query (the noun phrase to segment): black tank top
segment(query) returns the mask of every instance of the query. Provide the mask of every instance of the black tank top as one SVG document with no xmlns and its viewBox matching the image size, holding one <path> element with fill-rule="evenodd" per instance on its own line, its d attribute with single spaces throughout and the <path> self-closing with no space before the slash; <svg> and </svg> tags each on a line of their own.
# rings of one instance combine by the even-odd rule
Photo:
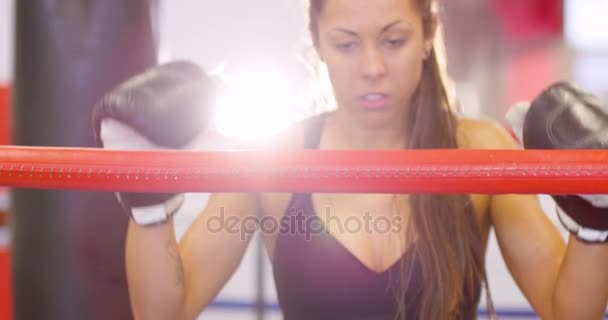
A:
<svg viewBox="0 0 608 320">
<path fill-rule="evenodd" d="M 281 221 L 281 231 L 276 240 L 273 262 L 273 273 L 280 306 L 285 320 L 307 319 L 393 319 L 396 311 L 396 288 L 399 282 L 399 268 L 405 265 L 413 265 L 415 270 L 406 296 L 408 300 L 408 314 L 416 315 L 421 286 L 421 274 L 417 264 L 403 263 L 413 258 L 411 249 L 386 271 L 377 273 L 367 268 L 327 231 L 314 211 L 311 194 L 297 193 L 292 196 L 287 210 Z M 321 115 L 311 119 L 307 127 L 304 147 L 308 149 L 317 148 L 320 141 L 324 117 Z"/>
<path fill-rule="evenodd" d="M 419 309 L 422 292 L 422 270 L 414 255 L 415 248 L 408 249 L 397 262 L 382 273 L 376 273 L 365 266 L 332 235 L 330 231 L 325 229 L 319 217 L 314 210 L 311 193 L 297 193 L 292 195 L 289 205 L 281 221 L 280 232 L 276 239 L 273 261 L 273 272 L 279 303 L 285 320 L 314 319 L 320 320 L 331 319 L 353 319 L 357 320 L 380 319 L 394 319 L 397 309 L 397 291 L 400 281 L 400 268 L 412 268 L 410 282 L 404 296 L 406 305 L 407 319 L 419 319 Z M 310 118 L 307 124 L 304 145 L 305 149 L 317 149 L 320 142 L 325 114 Z M 475 319 L 481 288 L 479 283 L 474 293 L 465 289 L 465 301 L 461 306 L 459 319 Z"/>
</svg>

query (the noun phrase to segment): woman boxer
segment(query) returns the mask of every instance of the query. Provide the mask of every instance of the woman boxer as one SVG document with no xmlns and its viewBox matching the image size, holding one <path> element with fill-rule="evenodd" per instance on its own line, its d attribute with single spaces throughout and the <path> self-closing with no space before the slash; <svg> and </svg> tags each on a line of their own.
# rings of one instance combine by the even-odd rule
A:
<svg viewBox="0 0 608 320">
<path fill-rule="evenodd" d="M 472 195 L 296 194 L 274 193 L 242 194 L 213 194 L 204 210 L 177 245 L 171 217 L 180 202 L 180 195 L 152 195 L 120 194 L 119 199 L 132 214 L 126 248 L 128 281 L 134 314 L 141 319 L 193 319 L 211 302 L 238 266 L 257 225 L 242 224 L 239 229 L 250 228 L 244 233 L 227 227 L 211 228 L 213 221 L 282 221 L 280 230 L 263 234 L 267 252 L 272 261 L 279 300 L 285 319 L 475 319 L 482 286 L 486 280 L 484 257 L 490 230 L 494 228 L 503 256 L 513 277 L 536 312 L 544 319 L 601 319 L 608 299 L 608 245 L 590 244 L 573 235 L 566 246 L 533 195 Z M 320 58 L 327 65 L 338 108 L 295 125 L 276 147 L 282 150 L 305 149 L 418 149 L 423 148 L 510 149 L 519 148 L 508 133 L 492 122 L 457 118 L 447 96 L 433 40 L 439 23 L 433 0 L 310 0 L 310 31 Z M 109 94 L 96 110 L 95 124 L 100 141 L 107 148 L 133 149 L 154 147 L 181 148 L 198 134 L 195 114 L 205 108 L 195 102 L 201 88 L 210 88 L 204 75 L 178 64 L 157 68 Z M 347 232 L 335 225 L 352 218 L 398 222 L 397 232 L 380 232 L 373 228 Z M 324 232 L 312 235 L 296 225 L 298 219 L 319 222 Z"/>
</svg>

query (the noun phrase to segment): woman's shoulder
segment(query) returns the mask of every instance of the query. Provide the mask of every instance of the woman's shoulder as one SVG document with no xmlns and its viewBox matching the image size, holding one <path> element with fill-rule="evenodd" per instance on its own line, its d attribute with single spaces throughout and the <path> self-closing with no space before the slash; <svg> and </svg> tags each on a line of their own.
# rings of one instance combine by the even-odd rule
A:
<svg viewBox="0 0 608 320">
<path fill-rule="evenodd" d="M 515 149 L 519 148 L 519 145 L 510 131 L 498 122 L 493 120 L 469 118 L 462 118 L 458 120 L 457 135 L 459 148 L 464 149 Z"/>
</svg>

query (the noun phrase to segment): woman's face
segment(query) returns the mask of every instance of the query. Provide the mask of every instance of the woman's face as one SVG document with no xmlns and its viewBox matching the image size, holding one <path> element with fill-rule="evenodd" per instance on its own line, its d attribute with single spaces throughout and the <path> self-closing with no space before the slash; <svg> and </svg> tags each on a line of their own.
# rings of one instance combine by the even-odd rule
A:
<svg viewBox="0 0 608 320">
<path fill-rule="evenodd" d="M 318 51 L 327 66 L 338 105 L 349 112 L 365 125 L 380 126 L 396 119 L 402 121 L 405 108 L 409 105 L 410 99 L 420 80 L 425 52 L 433 40 L 425 39 L 421 16 L 412 0 L 327 0 L 319 18 Z"/>
</svg>

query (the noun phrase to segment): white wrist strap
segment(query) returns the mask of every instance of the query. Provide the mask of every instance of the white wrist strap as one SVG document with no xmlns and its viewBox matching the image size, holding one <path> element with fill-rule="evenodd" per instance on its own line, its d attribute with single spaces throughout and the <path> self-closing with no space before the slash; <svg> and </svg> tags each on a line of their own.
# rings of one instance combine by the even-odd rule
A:
<svg viewBox="0 0 608 320">
<path fill-rule="evenodd" d="M 101 121 L 100 138 L 103 144 L 104 149 L 117 150 L 156 150 L 163 149 L 162 147 L 151 142 L 144 136 L 131 127 L 119 121 L 112 119 L 105 119 Z"/>
<path fill-rule="evenodd" d="M 582 198 L 590 203 L 595 207 L 600 208 L 608 208 L 608 195 L 600 194 L 592 194 L 590 195 L 578 195 Z"/>
<path fill-rule="evenodd" d="M 168 147 L 164 147 L 156 144 L 147 139 L 146 137 L 128 125 L 115 119 L 108 118 L 101 121 L 100 134 L 100 138 L 103 144 L 104 149 L 117 150 L 123 150 L 127 151 L 132 150 L 158 150 L 169 149 Z M 188 144 L 181 146 L 176 149 L 185 150 L 195 150 L 200 148 L 200 145 L 204 138 L 207 132 L 203 131 L 196 137 L 191 140 Z"/>
<path fill-rule="evenodd" d="M 104 119 L 101 124 L 100 137 L 105 149 L 118 150 L 157 150 L 166 149 L 150 141 L 144 136 L 129 126 L 119 121 L 112 119 Z M 131 215 L 135 222 L 140 225 L 151 225 L 163 223 L 165 222 L 178 211 L 184 201 L 185 195 L 181 193 L 161 204 L 141 207 L 136 207 L 126 208 L 131 210 Z M 117 193 L 120 203 L 124 203 L 120 198 L 120 194 Z"/>
<path fill-rule="evenodd" d="M 603 230 L 603 231 L 587 228 L 582 227 L 557 205 L 556 206 L 556 212 L 559 219 L 563 226 L 570 232 L 576 235 L 580 239 L 592 243 L 603 243 L 608 241 L 608 230 Z"/>
<path fill-rule="evenodd" d="M 185 197 L 184 193 L 181 193 L 161 204 L 141 207 L 130 207 L 132 219 L 139 225 L 151 225 L 163 223 L 167 221 L 171 217 L 177 213 L 184 201 Z M 117 195 L 120 201 L 120 194 Z"/>
</svg>

